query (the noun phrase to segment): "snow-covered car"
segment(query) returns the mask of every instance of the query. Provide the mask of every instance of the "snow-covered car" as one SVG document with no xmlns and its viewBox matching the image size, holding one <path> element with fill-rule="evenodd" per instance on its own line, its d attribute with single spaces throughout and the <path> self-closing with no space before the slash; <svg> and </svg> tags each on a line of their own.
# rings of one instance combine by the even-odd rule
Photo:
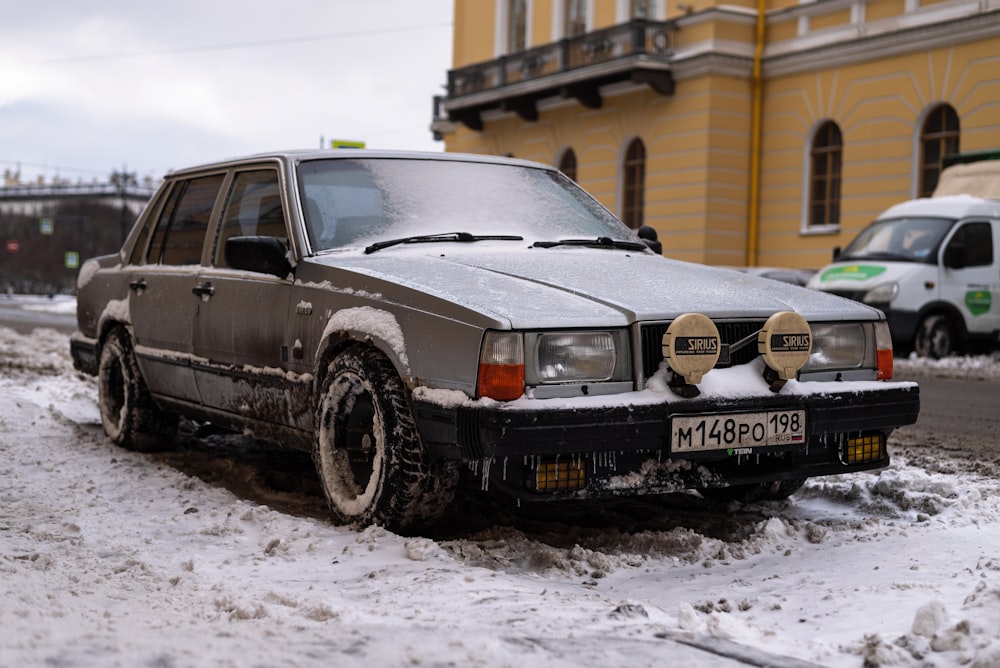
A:
<svg viewBox="0 0 1000 668">
<path fill-rule="evenodd" d="M 117 254 L 90 259 L 78 277 L 78 330 L 70 340 L 75 367 L 98 377 L 100 410 L 107 435 L 121 447 L 142 450 L 170 445 L 180 415 L 311 452 L 336 521 L 409 530 L 441 516 L 463 477 L 523 499 L 557 499 L 662 493 L 686 489 L 743 500 L 787 497 L 808 477 L 880 468 L 889 463 L 886 441 L 893 428 L 915 422 L 920 404 L 917 384 L 893 382 L 890 334 L 881 311 L 846 299 L 724 270 L 664 259 L 583 190 L 551 167 L 529 162 L 481 156 L 338 150 L 265 154 L 182 170 L 168 175 Z"/>
</svg>

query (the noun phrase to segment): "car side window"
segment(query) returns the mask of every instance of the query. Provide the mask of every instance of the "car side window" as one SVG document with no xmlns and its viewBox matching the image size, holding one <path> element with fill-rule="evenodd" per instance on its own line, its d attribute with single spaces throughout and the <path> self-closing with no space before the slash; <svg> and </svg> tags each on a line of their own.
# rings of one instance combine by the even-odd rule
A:
<svg viewBox="0 0 1000 668">
<path fill-rule="evenodd" d="M 965 248 L 966 267 L 987 266 L 992 265 L 994 260 L 993 251 L 992 230 L 989 222 L 974 222 L 965 224 L 957 230 L 949 243 L 949 247 L 958 246 Z"/>
<path fill-rule="evenodd" d="M 128 264 L 137 265 L 147 263 L 147 255 L 148 245 L 163 216 L 162 211 L 160 218 L 154 219 L 150 217 L 139 231 L 136 242 L 131 252 Z M 163 211 L 171 211 L 176 203 L 176 198 L 181 188 L 173 186 L 158 197 L 156 203 L 150 205 L 155 211 L 160 200 L 164 200 Z"/>
<path fill-rule="evenodd" d="M 176 185 L 158 220 L 146 262 L 173 265 L 200 264 L 202 251 L 213 208 L 217 199 L 224 175 L 217 175 L 195 178 Z"/>
<path fill-rule="evenodd" d="M 267 236 L 277 238 L 288 248 L 288 235 L 281 198 L 277 171 L 270 169 L 239 172 L 235 178 L 223 212 L 221 225 L 213 255 L 213 265 L 219 267 L 227 266 L 225 259 L 225 244 L 228 239 L 240 236 Z"/>
</svg>

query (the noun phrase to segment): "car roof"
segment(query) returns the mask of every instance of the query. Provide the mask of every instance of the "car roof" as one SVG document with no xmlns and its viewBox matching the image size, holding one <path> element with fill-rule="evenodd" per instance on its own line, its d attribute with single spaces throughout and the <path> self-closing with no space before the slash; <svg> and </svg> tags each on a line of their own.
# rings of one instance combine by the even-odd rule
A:
<svg viewBox="0 0 1000 668">
<path fill-rule="evenodd" d="M 918 199 L 908 201 L 892 206 L 879 216 L 879 219 L 916 216 L 931 217 L 963 218 L 970 216 L 1000 217 L 1000 200 L 980 198 L 969 195 L 953 195 Z"/>
<path fill-rule="evenodd" d="M 362 149 L 294 149 L 259 153 L 242 156 L 232 157 L 173 170 L 167 176 L 183 175 L 192 172 L 228 168 L 232 166 L 245 163 L 274 161 L 289 164 L 311 160 L 360 158 L 375 159 L 400 159 L 501 164 L 544 169 L 550 171 L 557 171 L 553 166 L 521 159 L 491 155 L 445 152 Z"/>
</svg>

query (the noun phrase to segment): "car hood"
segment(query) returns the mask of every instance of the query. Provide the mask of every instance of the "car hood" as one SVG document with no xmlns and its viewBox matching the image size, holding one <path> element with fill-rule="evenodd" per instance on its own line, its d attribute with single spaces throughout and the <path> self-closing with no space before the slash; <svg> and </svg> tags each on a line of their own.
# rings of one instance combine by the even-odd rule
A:
<svg viewBox="0 0 1000 668">
<path fill-rule="evenodd" d="M 672 319 L 685 312 L 700 312 L 715 318 L 765 318 L 777 311 L 791 310 L 813 320 L 874 319 L 880 316 L 876 310 L 835 296 L 734 271 L 666 259 L 659 256 L 608 249 L 536 248 L 499 252 L 481 251 L 429 254 L 408 249 L 367 256 L 327 255 L 318 261 L 368 278 L 362 282 L 364 290 L 379 292 L 384 299 L 412 301 L 414 290 L 508 322 L 514 328 L 590 326 L 624 326 L 636 321 Z"/>
</svg>

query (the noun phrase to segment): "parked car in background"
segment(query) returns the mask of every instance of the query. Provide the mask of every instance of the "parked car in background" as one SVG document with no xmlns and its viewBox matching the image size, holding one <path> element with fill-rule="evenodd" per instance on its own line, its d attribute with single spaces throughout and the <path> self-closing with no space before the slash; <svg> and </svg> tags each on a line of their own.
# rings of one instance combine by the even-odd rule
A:
<svg viewBox="0 0 1000 668">
<path fill-rule="evenodd" d="M 103 428 L 116 444 L 138 450 L 168 446 L 180 415 L 311 452 L 333 515 L 338 522 L 412 531 L 444 513 L 463 472 L 520 499 L 541 500 L 661 493 L 689 489 L 745 500 L 786 497 L 808 477 L 880 468 L 890 462 L 885 440 L 895 427 L 915 422 L 920 403 L 916 384 L 892 382 L 892 347 L 883 315 L 877 309 L 794 286 L 661 258 L 596 201 L 555 169 L 530 162 L 481 156 L 338 150 L 264 154 L 177 171 L 167 177 L 118 253 L 87 261 L 78 280 L 78 327 L 70 344 L 76 367 L 97 376 Z"/>
<path fill-rule="evenodd" d="M 756 276 L 800 286 L 806 286 L 815 273 L 815 270 L 777 267 L 721 267 L 731 269 Z"/>
<path fill-rule="evenodd" d="M 857 235 L 843 251 L 835 249 L 833 262 L 815 275 L 809 287 L 858 300 L 885 311 L 896 347 L 913 350 L 920 356 L 939 358 L 973 347 L 992 348 L 1000 339 L 1000 198 L 1000 161 L 993 152 L 983 161 L 954 164 L 943 171 L 933 197 L 907 201 L 889 208 Z"/>
</svg>

